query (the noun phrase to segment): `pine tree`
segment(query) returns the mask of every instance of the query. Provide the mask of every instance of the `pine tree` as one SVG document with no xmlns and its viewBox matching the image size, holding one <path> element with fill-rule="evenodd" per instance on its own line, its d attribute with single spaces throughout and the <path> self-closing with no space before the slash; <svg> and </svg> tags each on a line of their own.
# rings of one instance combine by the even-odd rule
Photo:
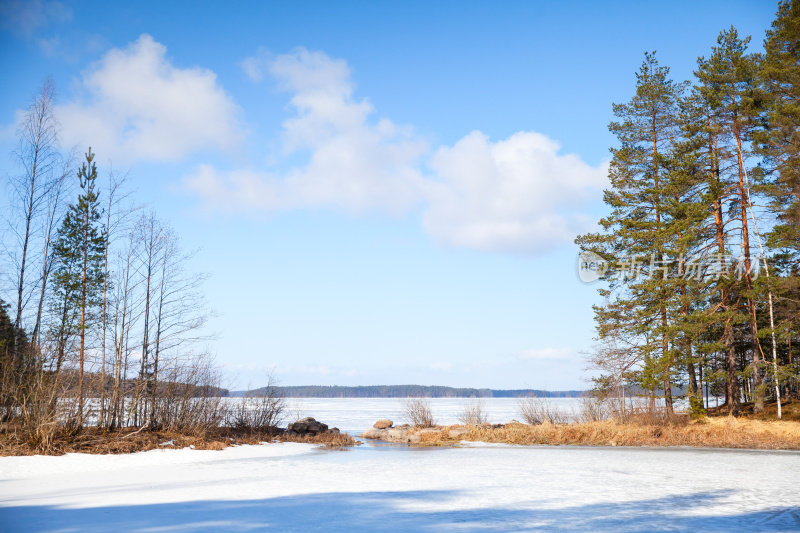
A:
<svg viewBox="0 0 800 533">
<path fill-rule="evenodd" d="M 792 273 L 800 269 L 800 2 L 783 1 L 779 6 L 777 17 L 767 35 L 765 42 L 765 54 L 760 71 L 766 110 L 763 130 L 755 135 L 759 151 L 763 158 L 761 169 L 764 175 L 762 188 L 771 200 L 771 207 L 777 220 L 768 235 L 769 245 L 780 252 L 776 258 L 786 278 L 785 283 L 789 288 L 797 284 L 792 278 Z M 800 323 L 800 317 L 795 317 L 795 322 L 789 326 L 796 329 Z"/>
<path fill-rule="evenodd" d="M 93 154 L 90 149 L 85 155 L 86 160 L 77 173 L 81 192 L 76 203 L 71 205 L 58 232 L 54 253 L 56 266 L 53 285 L 57 298 L 63 302 L 62 310 L 65 318 L 73 313 L 77 316 L 76 330 L 80 339 L 79 352 L 78 404 L 77 419 L 78 425 L 83 423 L 84 379 L 86 344 L 86 333 L 98 320 L 98 309 L 104 276 L 103 264 L 105 243 L 105 230 L 100 223 L 101 211 L 99 205 L 99 193 L 96 188 L 97 172 Z"/>
<path fill-rule="evenodd" d="M 680 100 L 680 114 L 681 140 L 676 142 L 671 158 L 667 161 L 670 179 L 664 190 L 665 196 L 669 199 L 670 231 L 673 242 L 671 248 L 677 259 L 672 277 L 678 303 L 673 320 L 671 335 L 675 344 L 675 355 L 687 377 L 687 393 L 691 410 L 696 414 L 701 414 L 704 409 L 702 393 L 703 352 L 701 348 L 701 338 L 709 325 L 707 316 L 709 280 L 707 273 L 709 239 L 714 232 L 708 223 L 708 204 L 707 200 L 704 144 L 702 139 L 695 136 L 687 135 L 687 130 L 696 124 L 697 115 L 692 96 Z"/>
<path fill-rule="evenodd" d="M 767 108 L 765 130 L 757 136 L 760 152 L 765 158 L 764 165 L 772 178 L 768 192 L 773 200 L 778 222 L 773 228 L 770 237 L 770 243 L 775 248 L 791 250 L 797 262 L 800 251 L 800 2 L 782 1 L 779 7 L 776 19 L 767 33 L 764 60 L 761 65 L 760 76 L 764 84 L 764 95 Z"/>
<path fill-rule="evenodd" d="M 676 298 L 678 258 L 683 245 L 680 235 L 681 225 L 676 222 L 684 217 L 679 213 L 685 192 L 673 172 L 674 156 L 679 140 L 679 122 L 678 102 L 684 86 L 669 79 L 669 69 L 659 65 L 653 53 L 648 53 L 637 75 L 636 93 L 629 103 L 613 105 L 614 114 L 620 121 L 610 123 L 609 129 L 619 140 L 619 147 L 613 148 L 609 174 L 612 188 L 604 192 L 604 200 L 611 208 L 611 215 L 599 221 L 605 232 L 579 237 L 576 242 L 585 250 L 599 254 L 613 265 L 604 273 L 610 288 L 599 291 L 610 300 L 606 305 L 595 307 L 599 338 L 626 337 L 637 346 L 641 367 L 638 384 L 652 393 L 658 386 L 662 387 L 668 414 L 672 412 L 672 388 L 676 357 L 672 317 L 680 312 L 681 302 Z"/>
<path fill-rule="evenodd" d="M 714 372 L 716 365 L 715 356 L 721 353 L 724 370 L 726 404 L 732 412 L 738 413 L 740 406 L 740 393 L 737 371 L 737 352 L 734 340 L 735 318 L 741 318 L 733 309 L 732 297 L 733 289 L 732 280 L 727 274 L 732 268 L 728 234 L 733 222 L 726 206 L 730 205 L 731 186 L 723 182 L 719 155 L 721 131 L 717 116 L 713 110 L 719 107 L 718 95 L 698 84 L 682 102 L 682 121 L 683 149 L 691 158 L 697 185 L 702 189 L 702 197 L 696 205 L 704 211 L 695 214 L 703 219 L 696 231 L 695 256 L 702 259 L 706 267 L 702 273 L 702 282 L 694 288 L 700 291 L 699 299 L 705 301 L 696 303 L 693 320 L 694 334 L 699 352 L 699 371 L 707 376 Z"/>
<path fill-rule="evenodd" d="M 750 223 L 752 216 L 749 210 L 749 190 L 746 165 L 748 156 L 746 147 L 758 122 L 760 107 L 760 93 L 758 89 L 758 56 L 746 53 L 750 38 L 740 38 L 736 29 L 732 27 L 720 34 L 709 58 L 699 58 L 696 74 L 699 82 L 698 90 L 709 104 L 711 114 L 719 132 L 716 155 L 723 195 L 734 207 L 730 214 L 738 228 L 738 249 L 741 260 L 741 282 L 730 287 L 733 300 L 741 303 L 733 306 L 738 312 L 732 320 L 742 339 L 746 338 L 751 361 L 747 371 L 752 377 L 752 396 L 756 413 L 761 411 L 764 405 L 763 362 L 760 356 L 761 350 L 758 339 L 757 306 L 753 282 L 753 238 Z"/>
<path fill-rule="evenodd" d="M 774 323 L 766 324 L 770 327 L 769 334 L 782 339 L 782 358 L 789 374 L 798 372 L 792 366 L 791 346 L 793 337 L 800 328 L 800 315 L 797 311 L 797 303 L 800 292 L 800 34 L 800 2 L 784 0 L 780 3 L 775 21 L 767 32 L 764 46 L 765 52 L 760 71 L 765 109 L 763 129 L 754 135 L 762 161 L 762 189 L 771 200 L 770 206 L 776 221 L 768 235 L 768 244 L 774 250 L 773 263 L 777 268 L 768 282 L 760 284 L 763 290 L 765 285 L 769 296 L 775 295 Z M 778 348 L 773 349 L 773 372 L 777 380 L 779 373 Z M 780 390 L 776 388 L 776 396 L 780 395 Z"/>
</svg>

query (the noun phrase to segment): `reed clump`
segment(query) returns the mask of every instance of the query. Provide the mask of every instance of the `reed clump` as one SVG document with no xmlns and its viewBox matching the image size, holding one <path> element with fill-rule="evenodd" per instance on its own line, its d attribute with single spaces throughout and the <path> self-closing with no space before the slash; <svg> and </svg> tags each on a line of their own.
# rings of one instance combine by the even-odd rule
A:
<svg viewBox="0 0 800 533">
<path fill-rule="evenodd" d="M 420 443 L 427 445 L 446 445 L 461 441 L 469 441 L 523 445 L 639 446 L 678 446 L 701 447 L 800 450 L 800 421 L 767 421 L 728 417 L 716 417 L 693 420 L 686 416 L 678 416 L 668 422 L 655 423 L 645 420 L 629 420 L 624 422 L 609 420 L 563 424 L 553 424 L 547 421 L 535 425 L 513 422 L 505 425 L 463 426 L 450 426 L 439 431 L 420 434 Z M 452 431 L 461 428 L 467 431 Z"/>
</svg>

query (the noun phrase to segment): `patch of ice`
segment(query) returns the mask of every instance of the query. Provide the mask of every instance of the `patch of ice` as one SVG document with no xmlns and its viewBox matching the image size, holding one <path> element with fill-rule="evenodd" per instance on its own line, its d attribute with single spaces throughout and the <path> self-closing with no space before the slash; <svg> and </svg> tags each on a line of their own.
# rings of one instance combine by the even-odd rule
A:
<svg viewBox="0 0 800 533">
<path fill-rule="evenodd" d="M 647 531 L 670 530 L 735 531 L 796 530 L 800 521 L 800 495 L 795 486 L 800 473 L 800 453 L 663 449 L 563 447 L 486 445 L 451 448 L 365 447 L 335 452 L 304 444 L 289 443 L 227 448 L 222 451 L 177 450 L 163 449 L 123 456 L 106 456 L 73 454 L 60 457 L 0 457 L 0 522 L 4 531 L 44 532 L 169 531 L 192 532 L 273 530 L 280 531 L 555 531 Z"/>
</svg>

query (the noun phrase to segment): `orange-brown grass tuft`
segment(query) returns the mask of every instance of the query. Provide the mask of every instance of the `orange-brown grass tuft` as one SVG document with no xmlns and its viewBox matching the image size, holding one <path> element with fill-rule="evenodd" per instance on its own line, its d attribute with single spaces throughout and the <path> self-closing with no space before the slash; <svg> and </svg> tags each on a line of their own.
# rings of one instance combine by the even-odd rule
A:
<svg viewBox="0 0 800 533">
<path fill-rule="evenodd" d="M 790 421 L 773 422 L 726 417 L 706 418 L 694 422 L 682 417 L 671 423 L 658 424 L 622 423 L 606 421 L 556 425 L 548 423 L 536 425 L 513 423 L 501 427 L 483 426 L 468 427 L 465 434 L 450 437 L 450 431 L 460 426 L 452 426 L 439 431 L 420 434 L 420 443 L 427 445 L 448 445 L 461 440 L 526 445 L 650 446 L 676 446 L 769 449 L 800 449 L 800 422 Z"/>
<path fill-rule="evenodd" d="M 350 435 L 343 433 L 337 433 L 327 432 L 318 434 L 311 436 L 307 435 L 303 436 L 282 434 L 277 436 L 276 439 L 281 442 L 295 442 L 321 444 L 330 447 L 341 447 L 352 446 L 358 443 Z"/>
</svg>

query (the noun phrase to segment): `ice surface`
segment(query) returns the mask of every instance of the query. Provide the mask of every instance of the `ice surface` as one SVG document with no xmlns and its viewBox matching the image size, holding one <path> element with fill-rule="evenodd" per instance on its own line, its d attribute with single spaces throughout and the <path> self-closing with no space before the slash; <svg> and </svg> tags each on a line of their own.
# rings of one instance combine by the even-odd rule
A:
<svg viewBox="0 0 800 533">
<path fill-rule="evenodd" d="M 796 490 L 800 469 L 799 453 L 673 449 L 493 446 L 424 449 L 387 446 L 362 447 L 343 451 L 330 451 L 303 444 L 269 444 L 229 448 L 222 451 L 158 450 L 122 456 L 67 455 L 60 457 L 0 457 L 0 530 L 10 532 L 92 532 L 107 531 L 146 532 L 295 531 L 676 531 L 794 531 L 800 529 L 800 491 Z"/>
<path fill-rule="evenodd" d="M 371 427 L 378 419 L 389 418 L 397 425 L 407 422 L 403 413 L 405 399 L 393 398 L 381 398 L 301 399 L 291 398 L 287 400 L 289 418 L 312 416 L 328 425 L 352 433 L 359 433 Z M 459 417 L 466 407 L 479 402 L 490 423 L 506 423 L 514 419 L 522 421 L 519 411 L 519 400 L 514 398 L 486 398 L 482 399 L 458 398 L 432 398 L 424 400 L 429 403 L 437 424 L 450 425 L 459 423 Z M 569 415 L 579 408 L 580 398 L 547 398 L 542 400 L 552 407 L 557 409 Z"/>
</svg>

